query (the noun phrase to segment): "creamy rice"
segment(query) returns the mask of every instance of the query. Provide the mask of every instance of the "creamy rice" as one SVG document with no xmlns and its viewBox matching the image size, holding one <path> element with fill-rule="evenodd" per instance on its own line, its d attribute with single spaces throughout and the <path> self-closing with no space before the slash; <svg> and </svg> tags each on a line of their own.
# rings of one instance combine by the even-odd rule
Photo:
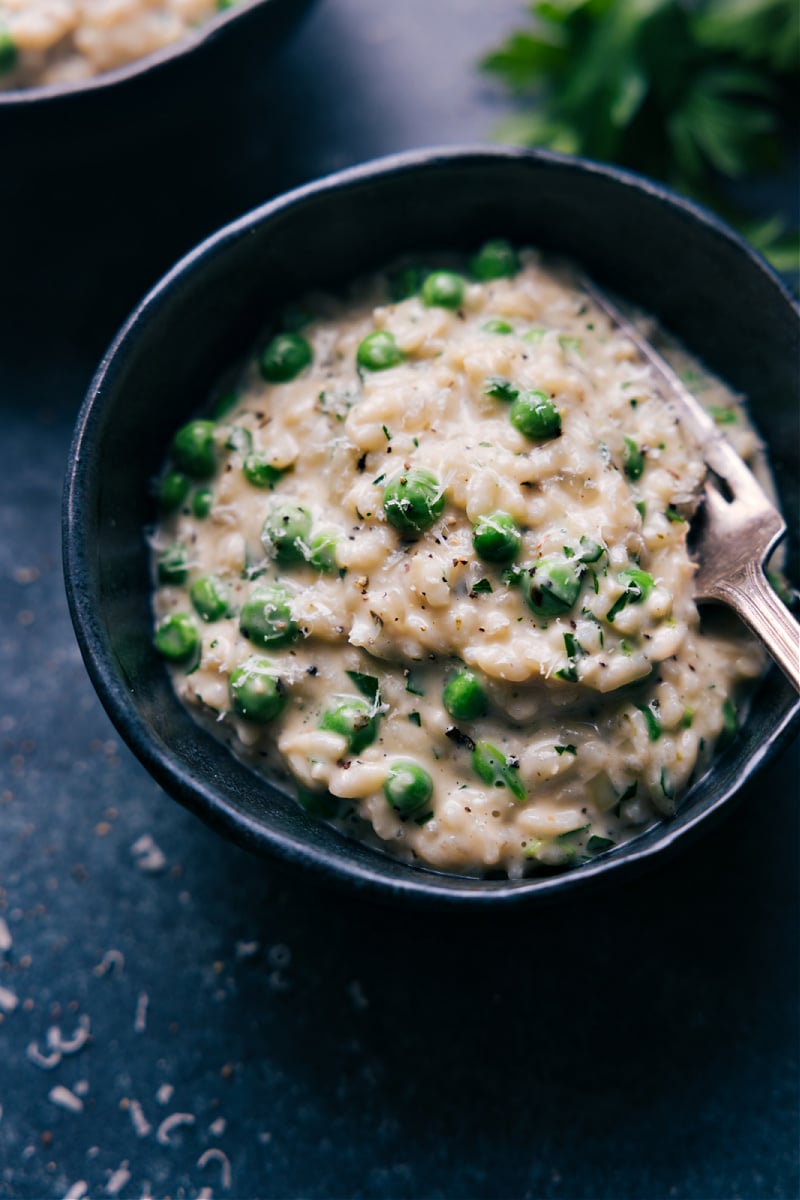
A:
<svg viewBox="0 0 800 1200">
<path fill-rule="evenodd" d="M 221 10 L 231 6 L 223 0 L 0 0 L 0 89 L 10 89 L 78 83 L 93 76 L 113 70 L 174 43 Z"/>
<path fill-rule="evenodd" d="M 734 728 L 742 690 L 763 671 L 763 655 L 737 623 L 701 626 L 692 596 L 693 567 L 685 542 L 706 473 L 699 449 L 687 439 L 634 347 L 578 289 L 568 269 L 524 250 L 512 273 L 483 280 L 446 276 L 438 304 L 429 284 L 398 302 L 388 302 L 386 277 L 360 284 L 346 300 L 311 297 L 311 322 L 245 367 L 224 417 L 182 430 L 161 489 L 166 511 L 153 535 L 157 643 L 168 654 L 176 693 L 255 767 L 296 792 L 305 807 L 411 860 L 461 874 L 500 870 L 513 876 L 604 852 L 674 808 L 689 783 L 708 763 L 720 735 Z M 758 442 L 734 396 L 678 351 L 679 368 L 746 458 L 758 456 Z"/>
</svg>

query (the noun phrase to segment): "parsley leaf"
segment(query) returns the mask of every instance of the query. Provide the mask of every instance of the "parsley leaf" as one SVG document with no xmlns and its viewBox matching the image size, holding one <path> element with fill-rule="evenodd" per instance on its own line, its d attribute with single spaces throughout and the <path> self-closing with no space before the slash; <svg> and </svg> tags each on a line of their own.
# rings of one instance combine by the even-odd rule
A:
<svg viewBox="0 0 800 1200">
<path fill-rule="evenodd" d="M 785 156 L 780 126 L 793 110 L 800 71 L 800 6 L 793 0 L 580 0 L 534 0 L 529 4 L 530 28 L 514 32 L 481 62 L 483 69 L 497 76 L 520 101 L 520 109 L 498 130 L 501 141 L 546 146 L 559 151 L 614 161 L 654 176 L 721 211 L 781 270 L 797 270 L 799 249 L 797 233 L 787 235 L 786 222 L 780 215 L 756 222 L 731 207 L 725 182 L 765 168 L 780 168 Z"/>
</svg>

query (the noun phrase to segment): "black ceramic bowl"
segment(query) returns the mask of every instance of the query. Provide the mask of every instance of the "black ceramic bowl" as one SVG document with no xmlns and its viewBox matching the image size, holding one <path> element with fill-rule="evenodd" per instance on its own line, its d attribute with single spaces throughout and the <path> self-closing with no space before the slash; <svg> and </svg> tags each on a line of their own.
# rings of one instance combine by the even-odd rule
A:
<svg viewBox="0 0 800 1200">
<path fill-rule="evenodd" d="M 122 67 L 79 83 L 0 91 L 0 143 L 17 169 L 35 170 L 44 156 L 68 165 L 84 158 L 96 168 L 104 163 L 107 151 L 138 133 L 151 138 L 157 132 L 163 136 L 165 126 L 179 130 L 181 120 L 191 113 L 198 119 L 206 119 L 206 99 L 220 96 L 224 88 L 236 88 L 242 79 L 263 68 L 277 45 L 310 6 L 312 0 L 244 0 L 214 17 L 181 40 Z"/>
<path fill-rule="evenodd" d="M 410 867 L 341 836 L 257 778 L 192 721 L 174 696 L 165 668 L 151 647 L 148 561 L 143 529 L 155 519 L 149 483 L 159 470 L 173 431 L 200 406 L 211 384 L 248 349 L 272 307 L 312 286 L 332 289 L 405 251 L 470 248 L 493 234 L 558 251 L 577 259 L 601 282 L 653 312 L 699 356 L 750 398 L 753 414 L 767 440 L 787 513 L 796 511 L 798 484 L 795 395 L 800 315 L 776 276 L 736 235 L 710 215 L 640 178 L 600 165 L 547 153 L 470 149 L 415 152 L 342 173 L 273 201 L 219 232 L 180 262 L 140 305 L 108 351 L 79 416 L 67 478 L 64 514 L 65 569 L 71 612 L 87 667 L 112 720 L 137 755 L 168 792 L 219 830 L 256 852 L 273 853 L 340 880 L 390 896 L 479 905 L 530 900 L 572 891 L 652 859 L 720 812 L 739 788 L 797 728 L 800 703 L 776 669 L 761 686 L 742 734 L 690 793 L 678 815 L 596 862 L 562 875 L 516 881 L 468 879 Z"/>
</svg>

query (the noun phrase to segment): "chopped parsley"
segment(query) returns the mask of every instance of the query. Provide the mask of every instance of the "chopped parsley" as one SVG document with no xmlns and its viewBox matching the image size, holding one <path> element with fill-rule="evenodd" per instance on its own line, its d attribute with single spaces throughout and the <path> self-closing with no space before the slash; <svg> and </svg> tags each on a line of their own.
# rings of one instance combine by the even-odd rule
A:
<svg viewBox="0 0 800 1200">
<path fill-rule="evenodd" d="M 423 696 L 425 695 L 425 690 L 415 678 L 414 674 L 411 669 L 406 669 L 404 673 L 406 678 L 406 691 L 412 694 Z"/>
<path fill-rule="evenodd" d="M 490 376 L 484 380 L 483 389 L 483 394 L 502 401 L 513 402 L 517 397 L 520 391 L 507 379 L 500 376 Z"/>
<path fill-rule="evenodd" d="M 361 694 L 371 701 L 376 706 L 380 704 L 380 692 L 379 681 L 376 677 L 358 672 L 352 671 L 346 671 L 346 673 Z"/>
<path fill-rule="evenodd" d="M 650 705 L 637 705 L 638 710 L 643 714 L 647 728 L 649 741 L 656 741 L 662 736 L 662 729 L 660 721 Z"/>
</svg>

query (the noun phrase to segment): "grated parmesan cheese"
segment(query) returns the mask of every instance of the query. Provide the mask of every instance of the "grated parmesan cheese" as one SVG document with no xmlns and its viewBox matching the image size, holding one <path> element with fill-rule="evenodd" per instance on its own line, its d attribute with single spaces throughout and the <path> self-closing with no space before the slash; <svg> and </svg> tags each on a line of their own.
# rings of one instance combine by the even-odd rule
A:
<svg viewBox="0 0 800 1200">
<path fill-rule="evenodd" d="M 97 977 L 102 977 L 113 970 L 121 971 L 124 966 L 124 955 L 117 949 L 111 948 L 105 952 L 102 959 L 93 969 L 93 974 Z"/>
<path fill-rule="evenodd" d="M 235 945 L 235 956 L 237 960 L 243 960 L 254 956 L 260 948 L 260 943 L 257 941 L 243 942 L 245 941 L 237 941 Z"/>
<path fill-rule="evenodd" d="M 88 1194 L 88 1183 L 84 1180 L 79 1180 L 72 1185 L 65 1194 L 64 1200 L 80 1200 Z"/>
<path fill-rule="evenodd" d="M 132 1099 L 129 1104 L 129 1111 L 134 1129 L 138 1137 L 142 1138 L 148 1136 L 152 1129 L 152 1125 L 147 1121 L 140 1103 L 137 1099 Z"/>
<path fill-rule="evenodd" d="M 44 1070 L 51 1070 L 60 1064 L 62 1057 L 61 1053 L 57 1050 L 47 1055 L 43 1055 L 39 1050 L 37 1042 L 31 1042 L 26 1049 L 26 1054 L 29 1060 L 35 1065 Z"/>
<path fill-rule="evenodd" d="M 56 1085 L 49 1092 L 48 1097 L 53 1104 L 66 1110 L 76 1113 L 82 1112 L 84 1107 L 83 1102 L 80 1098 L 67 1088 L 61 1085 Z"/>
<path fill-rule="evenodd" d="M 19 1001 L 18 996 L 14 992 L 7 988 L 0 986 L 0 1010 L 6 1013 L 10 1013 L 14 1011 L 18 1005 Z"/>
<path fill-rule="evenodd" d="M 141 992 L 138 997 L 133 1026 L 135 1032 L 140 1033 L 144 1032 L 146 1028 L 149 997 L 146 992 Z"/>
<path fill-rule="evenodd" d="M 215 1161 L 220 1164 L 221 1172 L 221 1178 L 220 1180 L 223 1190 L 230 1190 L 232 1179 L 232 1175 L 230 1162 L 226 1154 L 217 1148 L 210 1148 L 203 1153 L 198 1160 L 197 1165 L 200 1169 L 204 1169 L 209 1162 Z"/>
<path fill-rule="evenodd" d="M 128 1168 L 129 1164 L 128 1160 L 124 1160 L 114 1173 L 112 1173 L 106 1185 L 106 1195 L 115 1196 L 124 1188 L 131 1178 L 131 1173 Z"/>
<path fill-rule="evenodd" d="M 195 1122 L 195 1116 L 191 1113 L 178 1113 L 171 1114 L 162 1121 L 156 1132 L 156 1140 L 160 1145 L 167 1146 L 172 1144 L 170 1135 L 174 1129 L 183 1126 L 192 1126 Z"/>
<path fill-rule="evenodd" d="M 82 1014 L 79 1018 L 78 1023 L 71 1038 L 63 1039 L 60 1028 L 57 1024 L 48 1028 L 46 1037 L 48 1047 L 53 1051 L 58 1052 L 62 1055 L 72 1055 L 78 1053 L 90 1039 L 90 1021 L 88 1015 Z"/>
<path fill-rule="evenodd" d="M 150 835 L 145 833 L 131 847 L 131 852 L 139 869 L 148 873 L 157 873 L 164 870 L 167 864 L 166 857 Z"/>
</svg>

